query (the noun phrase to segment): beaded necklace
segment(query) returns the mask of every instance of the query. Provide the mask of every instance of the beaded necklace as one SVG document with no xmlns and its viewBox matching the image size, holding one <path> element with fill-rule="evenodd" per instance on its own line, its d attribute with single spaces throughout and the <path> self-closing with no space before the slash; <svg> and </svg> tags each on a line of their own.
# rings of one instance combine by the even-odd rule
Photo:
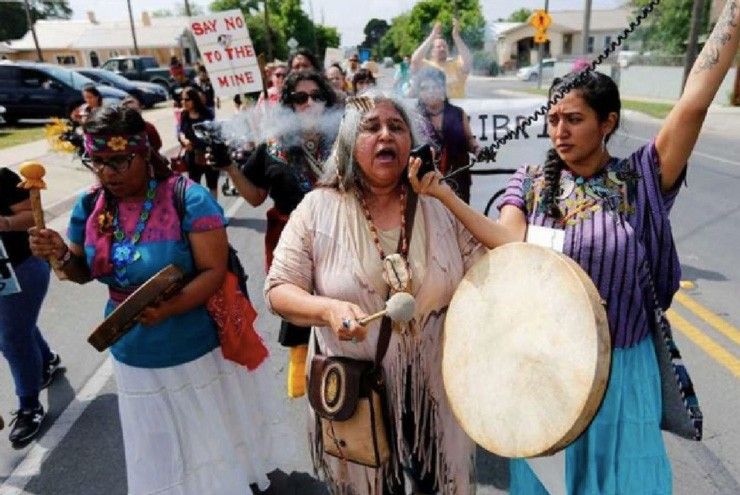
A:
<svg viewBox="0 0 740 495">
<path fill-rule="evenodd" d="M 127 266 L 140 258 L 141 254 L 136 248 L 136 244 L 140 241 L 142 234 L 151 215 L 157 182 L 155 179 L 149 179 L 145 200 L 140 215 L 133 234 L 130 239 L 127 239 L 119 220 L 119 212 L 117 207 L 113 220 L 113 227 L 112 258 L 116 282 L 122 286 L 128 285 L 129 281 L 126 275 Z"/>
<path fill-rule="evenodd" d="M 379 253 L 381 261 L 385 259 L 386 255 L 383 250 L 378 233 L 365 199 L 364 195 L 360 191 L 357 195 L 365 217 L 368 222 L 369 229 L 371 233 L 374 243 Z M 406 198 L 407 194 L 405 185 L 401 185 L 400 199 L 401 209 L 400 208 L 401 218 L 400 247 L 400 254 L 406 259 L 408 255 L 408 246 L 406 237 L 405 214 L 407 203 Z"/>
<path fill-rule="evenodd" d="M 405 185 L 402 185 L 400 197 L 401 209 L 401 228 L 399 242 L 399 253 L 393 253 L 387 256 L 382 247 L 378 233 L 377 228 L 374 223 L 365 199 L 364 195 L 358 192 L 357 196 L 368 224 L 369 229 L 382 263 L 383 271 L 383 278 L 390 288 L 392 293 L 401 292 L 410 292 L 411 288 L 412 275 L 408 260 L 408 253 L 409 249 L 408 242 L 406 235 L 406 218 L 407 194 Z"/>
</svg>

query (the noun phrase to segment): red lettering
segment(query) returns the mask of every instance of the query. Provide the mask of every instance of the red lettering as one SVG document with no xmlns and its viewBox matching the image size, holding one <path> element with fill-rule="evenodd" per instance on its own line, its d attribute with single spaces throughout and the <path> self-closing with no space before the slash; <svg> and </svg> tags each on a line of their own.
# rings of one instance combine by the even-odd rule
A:
<svg viewBox="0 0 740 495">
<path fill-rule="evenodd" d="M 220 87 L 229 87 L 228 76 L 226 75 L 222 75 L 224 76 L 219 75 L 218 77 L 217 75 L 217 81 Z"/>
<path fill-rule="evenodd" d="M 225 25 L 227 30 L 240 29 L 244 26 L 242 17 L 238 16 L 240 17 L 234 17 L 226 18 L 224 19 Z"/>
<path fill-rule="evenodd" d="M 255 82 L 254 76 L 252 71 L 246 71 L 246 72 L 227 75 L 220 75 L 216 77 L 217 82 L 219 87 L 223 87 L 240 86 L 251 84 Z"/>
<path fill-rule="evenodd" d="M 254 57 L 255 55 L 252 45 L 242 45 L 244 46 L 232 47 L 226 47 L 225 50 L 227 55 L 230 60 L 244 58 Z"/>
<path fill-rule="evenodd" d="M 209 33 L 210 32 L 216 32 L 216 20 L 210 20 L 212 21 L 195 22 L 191 24 L 191 28 L 193 32 L 196 36 L 201 36 Z"/>
</svg>

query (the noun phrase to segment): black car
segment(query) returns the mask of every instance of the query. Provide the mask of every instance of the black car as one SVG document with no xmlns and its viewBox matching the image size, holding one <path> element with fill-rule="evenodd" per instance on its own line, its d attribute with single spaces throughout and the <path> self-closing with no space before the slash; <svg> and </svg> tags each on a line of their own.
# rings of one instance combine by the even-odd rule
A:
<svg viewBox="0 0 740 495">
<path fill-rule="evenodd" d="M 75 108 L 83 103 L 82 88 L 87 84 L 96 85 L 92 80 L 73 71 L 52 64 L 22 63 L 0 63 L 0 104 L 6 108 L 5 119 L 8 123 L 14 123 L 21 119 L 43 119 L 51 117 L 68 117 Z M 128 94 L 114 88 L 98 85 L 97 88 L 103 97 L 104 105 L 120 102 Z"/>
<path fill-rule="evenodd" d="M 94 68 L 83 68 L 74 70 L 86 77 L 90 78 L 98 84 L 113 87 L 123 91 L 137 98 L 144 108 L 150 108 L 156 104 L 167 100 L 168 94 L 166 90 L 158 84 L 140 81 L 133 81 L 110 71 L 104 69 Z"/>
</svg>

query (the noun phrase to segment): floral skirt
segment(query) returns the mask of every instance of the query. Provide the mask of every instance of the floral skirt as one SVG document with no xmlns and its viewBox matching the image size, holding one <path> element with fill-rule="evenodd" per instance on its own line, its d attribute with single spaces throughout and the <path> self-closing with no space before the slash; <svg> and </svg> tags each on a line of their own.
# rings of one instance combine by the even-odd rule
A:
<svg viewBox="0 0 740 495">
<path fill-rule="evenodd" d="M 263 393 L 272 393 L 263 377 L 267 366 L 263 365 L 252 371 L 224 359 L 219 347 L 197 359 L 177 366 L 153 369 L 133 367 L 113 360 L 118 392 L 118 400 L 124 443 L 129 495 L 164 494 L 168 495 L 213 494 L 228 495 L 249 493 L 249 484 L 254 483 L 264 490 L 270 484 L 266 474 L 275 469 L 269 447 L 271 443 L 261 407 Z"/>
<path fill-rule="evenodd" d="M 610 379 L 602 405 L 590 426 L 579 438 L 565 449 L 565 482 L 568 495 L 666 495 L 672 493 L 672 475 L 660 428 L 661 408 L 661 395 L 660 380 L 653 342 L 649 336 L 631 348 L 618 348 L 613 350 Z M 524 459 L 512 459 L 510 466 L 511 481 L 510 494 L 544 495 L 548 493 Z"/>
</svg>

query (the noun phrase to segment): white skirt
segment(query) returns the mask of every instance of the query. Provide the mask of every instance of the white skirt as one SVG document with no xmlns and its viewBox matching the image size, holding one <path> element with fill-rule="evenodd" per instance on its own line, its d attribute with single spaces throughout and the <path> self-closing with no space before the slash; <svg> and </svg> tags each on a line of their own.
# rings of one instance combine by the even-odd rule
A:
<svg viewBox="0 0 740 495">
<path fill-rule="evenodd" d="M 193 361 L 173 367 L 150 369 L 129 366 L 113 359 L 118 391 L 118 402 L 124 442 L 129 494 L 135 495 L 250 494 L 249 483 L 256 483 L 262 490 L 270 485 L 266 474 L 275 469 L 269 449 L 271 444 L 261 408 L 266 393 L 271 393 L 265 378 L 266 362 L 253 372 L 223 358 L 220 347 Z"/>
</svg>

